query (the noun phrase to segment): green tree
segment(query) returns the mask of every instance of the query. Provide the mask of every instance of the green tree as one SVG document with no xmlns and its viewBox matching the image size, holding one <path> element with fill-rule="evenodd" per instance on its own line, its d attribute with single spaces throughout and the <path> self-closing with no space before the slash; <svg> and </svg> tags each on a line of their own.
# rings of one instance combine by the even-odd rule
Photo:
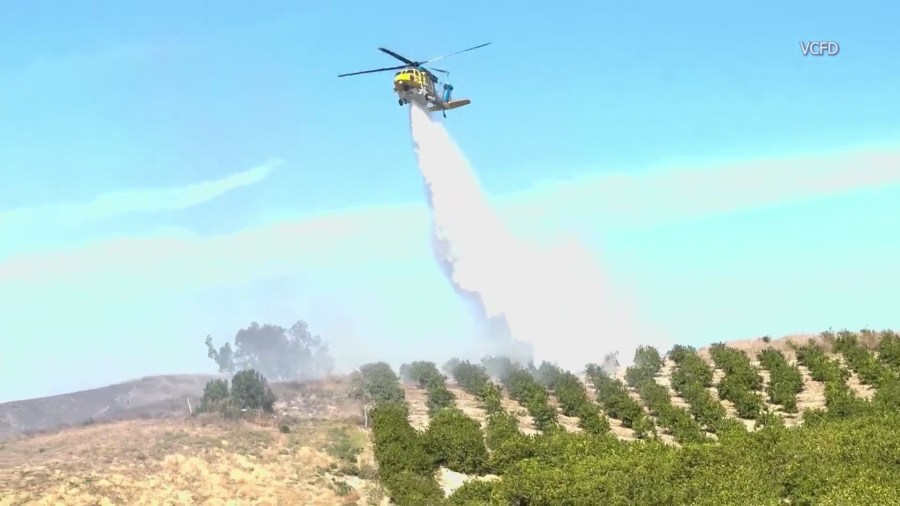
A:
<svg viewBox="0 0 900 506">
<path fill-rule="evenodd" d="M 204 412 L 209 412 L 219 410 L 222 403 L 226 401 L 229 397 L 229 388 L 227 380 L 219 379 L 213 379 L 206 383 L 200 405 L 197 411 Z"/>
<path fill-rule="evenodd" d="M 214 360 L 218 366 L 219 372 L 223 372 L 231 374 L 235 371 L 235 366 L 233 352 L 230 343 L 226 343 L 216 350 L 213 345 L 211 336 L 207 336 L 205 343 L 208 349 L 208 357 Z"/>
<path fill-rule="evenodd" d="M 425 443 L 429 454 L 434 456 L 436 466 L 444 466 L 451 470 L 465 474 L 478 474 L 483 472 L 488 459 L 488 455 L 480 425 L 457 408 L 445 408 L 438 411 L 431 419 L 425 435 Z"/>
<path fill-rule="evenodd" d="M 233 377 L 231 383 L 231 397 L 239 408 L 251 410 L 262 410 L 263 412 L 272 413 L 274 408 L 275 396 L 268 384 L 268 382 L 264 376 L 254 369 L 246 369 L 237 372 Z"/>
<path fill-rule="evenodd" d="M 253 322 L 246 328 L 240 330 L 235 334 L 233 351 L 230 343 L 226 343 L 217 350 L 213 347 L 211 335 L 206 337 L 208 356 L 216 362 L 221 372 L 232 372 L 242 369 L 253 369 L 274 380 L 304 380 L 318 378 L 331 373 L 333 369 L 333 361 L 327 346 L 319 336 L 311 334 L 305 321 L 299 320 L 288 329 L 275 325 L 267 324 L 263 325 Z"/>
</svg>

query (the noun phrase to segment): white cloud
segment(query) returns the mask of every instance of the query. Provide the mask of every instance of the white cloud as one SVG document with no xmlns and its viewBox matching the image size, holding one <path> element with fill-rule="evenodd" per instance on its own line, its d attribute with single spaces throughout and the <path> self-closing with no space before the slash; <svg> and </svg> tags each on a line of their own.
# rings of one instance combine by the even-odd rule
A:
<svg viewBox="0 0 900 506">
<path fill-rule="evenodd" d="M 648 171 L 607 173 L 580 178 L 575 181 L 547 182 L 525 192 L 505 197 L 501 200 L 510 216 L 528 216 L 539 223 L 544 221 L 555 227 L 559 222 L 607 229 L 654 226 L 712 214 L 729 212 L 821 197 L 857 190 L 900 183 L 900 152 L 896 149 L 862 149 L 823 155 L 774 158 L 714 166 L 708 164 Z"/>
<path fill-rule="evenodd" d="M 125 284 L 139 284 L 146 290 L 180 289 L 212 283 L 244 281 L 266 276 L 283 275 L 322 268 L 357 269 L 388 263 L 430 259 L 427 240 L 428 214 L 424 204 L 401 204 L 331 212 L 213 236 L 201 236 L 185 233 L 139 238 L 124 238 L 96 243 L 74 250 L 22 255 L 0 262 L 0 281 L 4 285 L 60 282 L 66 279 L 97 283 L 101 277 Z M 600 233 L 615 227 L 630 228 L 662 224 L 708 214 L 719 213 L 897 183 L 900 179 L 900 153 L 863 151 L 831 156 L 749 162 L 726 168 L 681 169 L 638 173 L 634 175 L 608 174 L 548 185 L 498 199 L 499 210 L 513 229 L 534 237 L 556 232 L 568 225 L 580 225 Z M 180 209 L 201 203 L 229 190 L 262 180 L 272 167 L 265 165 L 221 180 L 174 189 L 123 192 L 102 197 L 87 205 L 73 206 L 67 211 L 81 219 L 138 210 Z"/>
<path fill-rule="evenodd" d="M 73 225 L 134 212 L 156 212 L 186 209 L 212 200 L 230 191 L 259 183 L 268 177 L 275 168 L 283 163 L 279 160 L 272 160 L 253 168 L 216 180 L 202 182 L 180 187 L 121 190 L 100 195 L 88 202 L 72 203 L 63 203 L 26 207 L 0 212 L 0 232 L 5 228 L 14 228 L 29 224 Z"/>
</svg>

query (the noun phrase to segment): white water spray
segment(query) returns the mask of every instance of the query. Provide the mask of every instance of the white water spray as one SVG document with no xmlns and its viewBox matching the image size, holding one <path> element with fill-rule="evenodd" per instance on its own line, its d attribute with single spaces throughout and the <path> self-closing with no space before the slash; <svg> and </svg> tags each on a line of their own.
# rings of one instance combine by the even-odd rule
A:
<svg viewBox="0 0 900 506">
<path fill-rule="evenodd" d="M 422 108 L 412 105 L 410 109 L 411 134 L 420 169 L 428 190 L 428 200 L 432 213 L 433 248 L 436 259 L 458 293 L 477 304 L 490 324 L 502 352 L 526 359 L 514 345 L 514 340 L 530 345 L 536 363 L 542 360 L 554 361 L 567 368 L 579 370 L 589 361 L 599 362 L 607 351 L 621 350 L 624 356 L 630 356 L 637 338 L 628 314 L 609 295 L 608 284 L 596 269 L 590 256 L 574 242 L 545 251 L 514 237 L 492 209 L 469 163 L 441 124 L 434 122 Z"/>
</svg>

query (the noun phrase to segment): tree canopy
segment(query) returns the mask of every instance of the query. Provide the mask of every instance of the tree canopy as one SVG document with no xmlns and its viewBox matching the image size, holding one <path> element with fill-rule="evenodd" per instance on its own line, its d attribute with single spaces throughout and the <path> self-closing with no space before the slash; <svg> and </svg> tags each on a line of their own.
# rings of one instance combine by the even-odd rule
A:
<svg viewBox="0 0 900 506">
<path fill-rule="evenodd" d="M 247 328 L 239 329 L 234 338 L 234 347 L 227 341 L 219 349 L 215 349 L 211 336 L 207 336 L 205 343 L 208 351 L 208 357 L 214 360 L 219 367 L 219 371 L 231 374 L 238 370 L 253 369 L 273 380 L 305 380 L 317 378 L 331 373 L 333 369 L 333 361 L 328 348 L 320 336 L 310 333 L 307 322 L 299 320 L 288 329 L 277 325 L 252 322 Z"/>
</svg>

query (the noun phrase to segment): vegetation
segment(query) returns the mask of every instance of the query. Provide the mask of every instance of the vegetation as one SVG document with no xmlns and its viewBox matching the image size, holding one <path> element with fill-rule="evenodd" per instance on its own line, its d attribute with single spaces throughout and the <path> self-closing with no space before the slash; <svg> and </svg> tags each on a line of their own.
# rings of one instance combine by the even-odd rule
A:
<svg viewBox="0 0 900 506">
<path fill-rule="evenodd" d="M 537 371 L 536 377 L 541 384 L 552 391 L 558 400 L 563 414 L 570 417 L 577 417 L 579 421 L 579 427 L 592 434 L 600 434 L 608 432 L 610 428 L 609 421 L 602 413 L 598 406 L 591 401 L 582 382 L 573 374 L 547 362 L 543 362 Z"/>
<path fill-rule="evenodd" d="M 781 406 L 787 413 L 797 413 L 797 394 L 803 390 L 803 379 L 800 370 L 795 366 L 790 365 L 784 356 L 780 351 L 771 348 L 767 348 L 760 352 L 759 357 L 760 364 L 769 372 L 770 376 L 767 392 L 770 402 Z"/>
<path fill-rule="evenodd" d="M 499 388 L 492 382 L 490 377 L 482 365 L 473 364 L 467 361 L 462 362 L 457 360 L 448 362 L 445 368 L 449 368 L 449 372 L 453 377 L 455 382 L 466 392 L 477 397 L 488 414 L 492 414 L 501 410 L 501 402 L 502 396 Z"/>
<path fill-rule="evenodd" d="M 724 372 L 724 376 L 717 386 L 720 397 L 733 403 L 739 417 L 747 419 L 757 419 L 766 412 L 762 397 L 757 391 L 761 390 L 763 381 L 758 371 L 752 364 L 744 351 L 729 347 L 722 343 L 716 343 L 710 346 L 710 354 L 716 366 Z"/>
<path fill-rule="evenodd" d="M 442 375 L 433 362 L 420 361 L 402 365 L 400 369 L 400 374 L 404 379 L 415 382 L 421 388 L 425 388 L 427 392 L 427 405 L 429 414 L 433 415 L 440 409 L 452 406 L 455 401 L 455 397 L 448 389 L 446 385 L 446 378 Z"/>
<path fill-rule="evenodd" d="M 445 408 L 436 413 L 432 418 L 425 434 L 425 446 L 434 460 L 435 466 L 442 466 L 454 471 L 466 474 L 480 474 L 485 471 L 488 459 L 488 454 L 480 424 L 455 408 Z"/>
<path fill-rule="evenodd" d="M 255 412 L 273 413 L 276 398 L 265 377 L 253 369 L 247 369 L 236 372 L 232 378 L 230 389 L 227 380 L 217 379 L 211 380 L 206 383 L 198 412 L 219 412 L 228 417 L 235 417 L 244 412 L 257 413 Z"/>
<path fill-rule="evenodd" d="M 366 364 L 352 374 L 352 397 L 362 400 L 371 416 L 377 477 L 395 505 L 525 504 L 534 505 L 579 504 L 892 504 L 900 502 L 900 491 L 888 485 L 900 481 L 896 442 L 900 440 L 900 337 L 892 332 L 823 332 L 824 347 L 814 342 L 793 346 L 799 365 L 825 386 L 825 409 L 804 409 L 802 426 L 787 428 L 777 413 L 765 410 L 762 395 L 788 413 L 798 411 L 797 396 L 804 388 L 802 370 L 771 346 L 758 353 L 759 365 L 769 373 L 767 383 L 745 352 L 718 343 L 709 347 L 712 361 L 724 374 L 717 386 L 719 396 L 732 402 L 739 417 L 756 419 L 756 430 L 747 431 L 739 421 L 728 418 L 712 387 L 714 370 L 692 347 L 676 346 L 665 356 L 672 362 L 671 389 L 688 404 L 686 409 L 673 404 L 670 390 L 657 380 L 665 361 L 653 347 L 640 347 L 622 382 L 611 375 L 609 365 L 587 364 L 587 380 L 597 391 L 597 403 L 591 400 L 581 379 L 553 363 L 520 365 L 504 357 L 486 357 L 480 364 L 454 359 L 439 369 L 434 362 L 420 361 L 402 365 L 399 376 L 384 362 Z M 244 410 L 271 413 L 275 399 L 264 374 L 251 367 L 236 367 L 232 378 L 208 381 L 198 411 L 219 411 L 236 416 Z M 430 419 L 427 431 L 412 428 L 401 379 L 426 390 Z M 457 408 L 444 373 L 479 400 L 488 413 L 484 428 Z M 470 475 L 497 474 L 498 481 L 469 481 L 446 498 L 435 476 L 439 467 Z M 501 393 L 492 376 L 529 412 L 540 434 L 523 435 L 516 415 L 502 409 Z M 327 451 L 350 469 L 362 448 L 345 433 L 334 433 Z M 608 417 L 617 418 L 645 441 L 624 442 L 612 436 Z M 560 428 L 550 395 L 557 399 L 561 414 L 576 418 L 582 431 L 574 434 Z M 870 400 L 860 397 L 848 382 L 852 373 L 876 391 Z M 653 438 L 658 425 L 681 444 L 673 446 Z M 213 357 L 226 364 L 231 348 L 222 347 Z M 715 441 L 705 431 L 717 433 Z"/>
<path fill-rule="evenodd" d="M 299 320 L 288 329 L 272 324 L 259 325 L 256 321 L 236 333 L 234 340 L 234 348 L 227 342 L 217 349 L 213 346 L 212 337 L 207 335 L 205 342 L 209 358 L 215 361 L 220 372 L 231 373 L 244 369 L 254 369 L 274 380 L 306 380 L 320 377 L 331 373 L 333 369 L 333 360 L 326 345 L 320 336 L 311 334 L 305 321 Z"/>
<path fill-rule="evenodd" d="M 519 366 L 512 366 L 501 380 L 504 386 L 508 390 L 510 397 L 518 402 L 526 408 L 530 416 L 534 419 L 535 427 L 541 431 L 551 430 L 558 427 L 557 410 L 550 404 L 547 390 L 536 380 L 531 371 Z"/>
<path fill-rule="evenodd" d="M 722 429 L 723 424 L 727 424 L 725 417 L 726 413 L 725 409 L 707 388 L 712 385 L 713 375 L 712 369 L 697 353 L 694 348 L 676 345 L 669 353 L 669 357 L 675 364 L 671 379 L 672 389 L 690 405 L 689 411 L 696 421 L 708 431 L 716 433 Z"/>
<path fill-rule="evenodd" d="M 652 422 L 648 417 L 639 403 L 630 397 L 624 383 L 608 375 L 600 365 L 594 364 L 587 364 L 586 369 L 587 378 L 593 385 L 597 393 L 597 399 L 603 407 L 608 416 L 621 420 L 624 427 L 633 429 L 637 438 L 644 438 L 656 432 Z"/>
</svg>

